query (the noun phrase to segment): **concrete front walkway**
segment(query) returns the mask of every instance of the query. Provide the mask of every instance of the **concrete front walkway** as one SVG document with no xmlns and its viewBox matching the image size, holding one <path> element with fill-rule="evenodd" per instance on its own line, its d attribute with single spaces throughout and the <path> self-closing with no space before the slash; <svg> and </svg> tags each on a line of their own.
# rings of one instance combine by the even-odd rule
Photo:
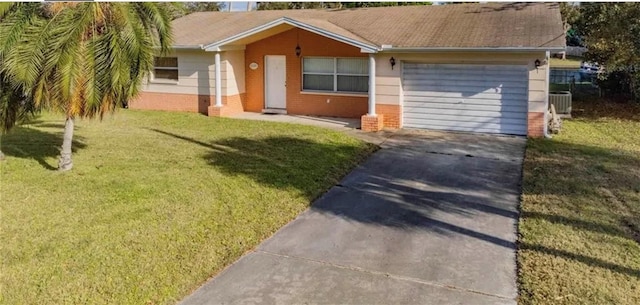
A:
<svg viewBox="0 0 640 305">
<path fill-rule="evenodd" d="M 251 112 L 244 112 L 231 116 L 231 118 L 268 121 L 312 125 L 333 129 L 341 130 L 350 129 L 356 129 L 360 128 L 360 118 L 344 118 L 322 117 L 298 115 L 271 114 L 267 114 Z"/>
<path fill-rule="evenodd" d="M 525 138 L 415 131 L 398 131 L 380 140 L 382 148 L 316 201 L 312 207 L 260 245 L 255 251 L 247 254 L 185 299 L 182 304 L 496 304 L 516 304 L 517 293 L 515 248 L 522 161 Z"/>
<path fill-rule="evenodd" d="M 362 132 L 360 129 L 360 118 L 344 118 L 324 117 L 297 115 L 273 114 L 268 114 L 249 112 L 243 112 L 230 117 L 233 118 L 251 120 L 257 120 L 296 124 L 309 125 L 321 127 L 343 132 L 365 141 L 378 145 L 385 141 L 385 140 L 396 131 L 389 130 L 377 133 L 372 133 Z"/>
</svg>

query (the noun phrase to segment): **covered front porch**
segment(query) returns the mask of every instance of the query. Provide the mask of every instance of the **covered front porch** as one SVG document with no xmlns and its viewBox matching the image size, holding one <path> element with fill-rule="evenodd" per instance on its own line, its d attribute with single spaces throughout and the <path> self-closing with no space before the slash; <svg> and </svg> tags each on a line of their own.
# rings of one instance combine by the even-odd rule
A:
<svg viewBox="0 0 640 305">
<path fill-rule="evenodd" d="M 376 113 L 376 47 L 365 45 L 353 39 L 323 29 L 321 24 L 313 25 L 285 18 L 281 18 L 266 26 L 256 29 L 203 48 L 207 51 L 215 54 L 215 103 L 211 103 L 208 112 L 209 116 L 240 116 L 247 112 L 256 113 L 272 112 L 300 116 L 346 118 L 358 121 L 362 120 L 361 129 L 368 131 L 377 131 L 383 128 L 383 115 Z M 311 62 L 333 62 L 333 65 L 321 65 L 312 70 Z M 226 74 L 222 70 L 227 63 Z"/>
</svg>

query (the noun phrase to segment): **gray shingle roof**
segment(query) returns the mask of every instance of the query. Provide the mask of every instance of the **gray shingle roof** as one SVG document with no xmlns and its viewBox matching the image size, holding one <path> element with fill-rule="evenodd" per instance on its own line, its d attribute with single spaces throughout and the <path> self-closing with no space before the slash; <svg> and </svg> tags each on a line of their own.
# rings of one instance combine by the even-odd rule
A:
<svg viewBox="0 0 640 305">
<path fill-rule="evenodd" d="M 284 17 L 319 28 L 362 43 L 378 46 L 390 45 L 394 47 L 451 48 L 558 48 L 565 47 L 565 37 L 558 4 L 547 3 L 485 3 L 481 4 L 464 4 L 433 6 L 408 6 L 331 10 L 291 10 L 236 12 L 204 12 L 191 14 L 175 20 L 173 24 L 175 46 L 195 46 L 211 44 Z"/>
</svg>

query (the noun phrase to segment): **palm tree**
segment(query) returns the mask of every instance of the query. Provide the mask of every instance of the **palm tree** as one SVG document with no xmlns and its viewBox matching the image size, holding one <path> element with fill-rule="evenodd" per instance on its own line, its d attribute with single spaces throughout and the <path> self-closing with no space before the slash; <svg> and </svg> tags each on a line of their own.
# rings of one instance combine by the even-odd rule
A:
<svg viewBox="0 0 640 305">
<path fill-rule="evenodd" d="M 36 110 L 33 103 L 33 100 L 29 98 L 19 86 L 12 85 L 0 72 L 0 135 L 8 132 L 19 122 L 25 120 L 35 113 Z M 4 160 L 5 157 L 0 146 L 0 161 Z"/>
<path fill-rule="evenodd" d="M 71 149 L 75 117 L 93 118 L 97 116 L 102 118 L 105 113 L 114 111 L 139 93 L 141 82 L 153 67 L 154 55 L 168 53 L 172 41 L 170 19 L 163 4 L 155 3 L 105 3 L 91 2 L 61 3 L 37 4 L 6 4 L 0 6 L 0 71 L 12 82 L 26 88 L 25 94 L 31 98 L 36 107 L 59 111 L 66 115 L 64 137 L 58 166 L 59 170 L 69 170 L 73 166 Z"/>
</svg>

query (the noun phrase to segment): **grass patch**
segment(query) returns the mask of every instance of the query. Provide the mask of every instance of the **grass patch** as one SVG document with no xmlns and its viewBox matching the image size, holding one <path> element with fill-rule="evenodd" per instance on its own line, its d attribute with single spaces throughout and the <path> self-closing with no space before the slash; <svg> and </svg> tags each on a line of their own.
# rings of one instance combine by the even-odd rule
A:
<svg viewBox="0 0 640 305">
<path fill-rule="evenodd" d="M 580 65 L 583 59 L 581 57 L 571 56 L 566 56 L 566 59 L 554 58 L 552 57 L 550 60 L 550 67 L 553 68 L 576 68 L 576 69 L 580 68 Z"/>
<path fill-rule="evenodd" d="M 291 220 L 376 148 L 341 133 L 315 127 L 266 122 L 211 118 L 196 114 L 123 110 L 101 121 L 77 121 L 74 168 L 71 172 L 61 173 L 53 170 L 62 140 L 63 117 L 46 113 L 30 124 L 19 127 L 2 138 L 2 149 L 8 158 L 0 164 L 2 221 L 0 234 L 1 280 L 0 302 L 39 304 L 80 303 L 91 304 L 163 304 L 175 302 Z"/>
<path fill-rule="evenodd" d="M 640 304 L 640 202 L 640 109 L 635 105 L 606 102 L 588 102 L 584 101 L 574 101 L 574 119 L 563 121 L 563 132 L 550 140 L 539 139 L 529 140 L 524 167 L 523 196 L 518 257 L 519 256 L 520 304 Z"/>
</svg>

